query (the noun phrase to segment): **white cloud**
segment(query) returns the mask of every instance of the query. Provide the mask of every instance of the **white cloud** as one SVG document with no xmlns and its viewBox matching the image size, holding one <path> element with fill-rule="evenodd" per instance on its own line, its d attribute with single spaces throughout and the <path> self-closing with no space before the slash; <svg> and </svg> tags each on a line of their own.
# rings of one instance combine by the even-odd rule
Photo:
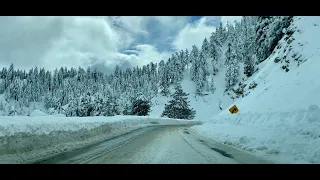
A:
<svg viewBox="0 0 320 180">
<path fill-rule="evenodd" d="M 203 41 L 205 37 L 209 38 L 211 34 L 211 33 L 215 31 L 215 26 L 213 26 L 211 22 L 213 18 L 206 17 L 202 17 L 202 18 L 194 23 L 190 23 L 185 26 L 178 34 L 173 41 L 172 46 L 173 44 L 174 49 L 178 50 L 178 51 L 182 49 L 189 49 L 194 45 L 201 47 Z"/>
<path fill-rule="evenodd" d="M 157 43 L 161 43 L 166 42 L 167 38 L 174 33 L 180 30 L 187 24 L 190 17 L 188 16 L 118 16 L 116 17 L 109 17 L 114 25 L 119 26 L 126 31 L 131 33 L 135 35 L 140 35 L 145 38 L 155 41 Z"/>
<path fill-rule="evenodd" d="M 151 62 L 155 63 L 159 63 L 162 60 L 166 60 L 171 56 L 172 52 L 165 51 L 161 52 L 158 51 L 154 46 L 147 44 L 141 44 L 134 47 L 134 50 L 129 50 L 126 52 L 131 52 L 135 54 L 126 55 L 128 54 L 119 54 L 119 58 L 121 59 L 125 59 L 131 62 L 133 63 L 131 64 L 136 64 L 140 66 L 145 65 Z"/>
<path fill-rule="evenodd" d="M 30 68 L 34 66 L 45 67 L 51 70 L 62 66 L 73 67 L 82 66 L 87 67 L 91 65 L 92 58 L 97 59 L 112 59 L 113 53 L 117 52 L 118 48 L 130 44 L 130 40 L 128 37 L 127 41 L 122 41 L 121 37 L 125 37 L 125 33 L 121 31 L 115 31 L 104 17 L 0 17 L 0 23 L 1 27 L 0 32 L 0 62 L 6 65 L 13 63 L 18 68 Z"/>
<path fill-rule="evenodd" d="M 161 59 L 166 60 L 170 57 L 171 53 L 166 51 L 160 52 L 153 44 L 164 44 L 168 42 L 173 35 L 184 29 L 179 34 L 179 38 L 186 38 L 176 42 L 178 46 L 186 42 L 186 47 L 190 48 L 188 43 L 192 45 L 195 39 L 203 40 L 205 34 L 211 33 L 213 27 L 205 24 L 209 21 L 205 18 L 193 25 L 187 23 L 191 17 L 165 16 L 141 16 L 107 17 L 97 16 L 93 17 L 85 16 L 78 17 L 72 16 L 62 17 L 64 16 L 53 17 L 49 16 L 41 17 L 27 17 L 0 17 L 0 63 L 4 66 L 14 63 L 15 67 L 21 69 L 28 69 L 35 66 L 44 67 L 49 70 L 53 70 L 62 66 L 71 67 L 76 67 L 81 66 L 85 68 L 91 66 L 99 64 L 103 64 L 109 69 L 120 62 L 129 62 L 133 65 L 144 65 L 152 61 L 158 63 Z M 131 55 L 120 53 L 133 48 L 135 48 Z M 146 38 L 145 42 L 138 42 L 142 38 Z"/>
<path fill-rule="evenodd" d="M 235 21 L 240 21 L 242 17 L 243 16 L 221 16 L 221 21 L 223 25 L 223 26 L 227 26 L 226 25 L 228 22 L 232 24 L 234 24 Z"/>
<path fill-rule="evenodd" d="M 154 16 L 153 18 L 163 25 L 165 28 L 174 29 L 179 29 L 179 30 L 185 26 L 187 24 L 190 17 L 186 16 Z M 163 31 L 169 31 L 165 29 L 164 29 Z"/>
<path fill-rule="evenodd" d="M 119 27 L 120 27 L 120 29 L 136 34 L 146 35 L 148 34 L 146 26 L 146 18 L 142 16 L 113 16 L 108 18 L 112 23 L 114 26 Z"/>
</svg>

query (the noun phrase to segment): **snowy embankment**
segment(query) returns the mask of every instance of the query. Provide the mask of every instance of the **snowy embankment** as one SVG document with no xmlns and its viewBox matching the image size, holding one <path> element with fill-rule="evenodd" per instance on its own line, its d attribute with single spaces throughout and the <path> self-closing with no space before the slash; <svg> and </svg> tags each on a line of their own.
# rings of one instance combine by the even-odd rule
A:
<svg viewBox="0 0 320 180">
<path fill-rule="evenodd" d="M 191 128 L 196 131 L 224 143 L 238 147 L 273 160 L 278 163 L 320 163 L 320 111 L 318 107 L 320 106 L 320 82 L 318 78 L 320 75 L 320 46 L 319 41 L 320 21 L 320 17 L 296 17 L 292 27 L 295 31 L 291 37 L 284 37 L 279 43 L 273 54 L 258 66 L 260 70 L 243 83 L 248 85 L 244 89 L 244 97 L 238 99 L 227 108 L 219 114 L 204 122 L 203 125 Z M 239 113 L 231 115 L 228 110 L 232 105 L 236 105 L 239 109 Z M 254 82 L 257 87 L 251 88 L 247 87 Z M 283 66 L 287 67 L 288 71 L 283 70 Z"/>
<path fill-rule="evenodd" d="M 125 134 L 143 127 L 162 125 L 189 125 L 199 124 L 199 121 L 192 121 L 169 119 L 161 118 L 129 116 L 97 117 L 67 117 L 45 116 L 31 117 L 18 116 L 14 117 L 0 117 L 0 163 L 33 163 L 54 156 L 58 154 L 76 149 L 96 143 L 102 142 L 120 135 Z"/>
<path fill-rule="evenodd" d="M 320 125 L 320 110 L 318 106 L 310 106 L 308 110 L 303 110 L 291 112 L 271 113 L 250 113 L 230 115 L 218 115 L 209 121 L 200 126 L 191 127 L 195 131 L 224 144 L 230 145 L 253 153 L 263 158 L 269 159 L 277 163 L 320 163 L 320 133 L 319 129 Z"/>
</svg>

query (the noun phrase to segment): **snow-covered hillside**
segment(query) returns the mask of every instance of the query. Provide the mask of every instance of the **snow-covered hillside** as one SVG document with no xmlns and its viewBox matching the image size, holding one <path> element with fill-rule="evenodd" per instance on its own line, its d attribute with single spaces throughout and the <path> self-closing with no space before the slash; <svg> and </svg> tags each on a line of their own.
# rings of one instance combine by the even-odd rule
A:
<svg viewBox="0 0 320 180">
<path fill-rule="evenodd" d="M 201 121 L 207 120 L 214 115 L 220 113 L 224 109 L 228 107 L 233 101 L 229 95 L 225 95 L 224 92 L 225 89 L 224 68 L 221 68 L 221 72 L 215 76 L 215 80 L 216 90 L 214 93 L 209 92 L 205 92 L 206 95 L 202 96 L 198 96 L 194 93 L 196 93 L 196 87 L 194 82 L 190 81 L 189 73 L 187 72 L 184 73 L 184 78 L 181 83 L 182 87 L 185 92 L 189 94 L 187 99 L 190 101 L 190 105 L 195 111 L 196 109 L 196 114 L 195 119 Z M 150 114 L 156 117 L 160 117 L 164 109 L 165 105 L 172 98 L 159 95 L 152 99 L 152 105 Z M 172 87 L 169 89 L 172 95 L 175 89 Z"/>
<path fill-rule="evenodd" d="M 216 139 L 224 143 L 235 145 L 244 149 L 260 155 L 265 155 L 269 154 L 268 157 L 280 163 L 320 163 L 320 112 L 319 108 L 320 104 L 320 82 L 317 77 L 320 75 L 320 37 L 317 32 L 320 32 L 320 17 L 295 17 L 293 23 L 289 28 L 295 30 L 291 37 L 286 36 L 282 38 L 272 54 L 263 62 L 259 64 L 259 71 L 243 83 L 247 85 L 243 90 L 244 97 L 237 99 L 219 114 L 210 118 L 202 125 L 193 128 L 198 132 Z M 232 105 L 236 105 L 239 109 L 239 113 L 231 115 L 228 110 Z M 256 84 L 256 88 L 249 88 L 250 85 Z"/>
<path fill-rule="evenodd" d="M 319 17 L 297 17 L 292 27 L 296 29 L 295 33 L 291 37 L 286 40 L 286 35 L 279 43 L 280 48 L 275 50 L 274 53 L 259 66 L 260 71 L 243 84 L 248 84 L 255 82 L 257 86 L 251 93 L 248 87 L 245 89 L 245 93 L 250 92 L 250 93 L 246 98 L 240 99 L 234 102 L 239 107 L 242 112 L 284 112 L 305 109 L 312 104 L 319 104 L 320 96 L 320 82 L 317 78 L 320 73 L 319 69 L 320 65 L 319 59 L 320 55 L 320 46 L 319 42 L 320 38 L 317 34 L 320 29 L 320 21 Z M 282 66 L 288 64 L 288 72 L 282 69 Z M 306 62 L 298 66 L 298 59 Z M 280 62 L 274 63 L 275 59 L 280 59 Z"/>
</svg>

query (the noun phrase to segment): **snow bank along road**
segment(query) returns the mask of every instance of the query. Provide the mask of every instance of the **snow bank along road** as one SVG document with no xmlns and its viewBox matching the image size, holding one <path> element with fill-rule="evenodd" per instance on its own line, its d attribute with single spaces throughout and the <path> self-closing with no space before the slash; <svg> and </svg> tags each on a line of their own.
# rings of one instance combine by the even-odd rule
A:
<svg viewBox="0 0 320 180">
<path fill-rule="evenodd" d="M 172 125 L 189 125 L 202 124 L 198 121 L 191 121 L 170 119 L 151 117 L 128 116 L 98 117 L 85 117 L 81 118 L 77 117 L 67 117 L 45 116 L 34 117 L 18 116 L 13 117 L 0 117 L 0 164 L 28 164 L 37 162 L 54 157 L 61 154 L 77 150 L 116 138 L 128 133 L 135 132 L 137 130 L 155 126 Z"/>
<path fill-rule="evenodd" d="M 272 163 L 261 159 L 260 159 L 239 150 L 220 144 L 193 132 L 188 128 L 193 125 L 160 125 L 158 126 L 148 127 L 136 130 L 132 132 L 98 144 L 62 154 L 43 161 L 36 162 L 40 164 L 91 164 L 115 164 L 119 163 L 124 164 L 130 163 L 141 164 L 223 164 L 221 163 L 236 164 L 240 163 L 251 164 Z"/>
</svg>

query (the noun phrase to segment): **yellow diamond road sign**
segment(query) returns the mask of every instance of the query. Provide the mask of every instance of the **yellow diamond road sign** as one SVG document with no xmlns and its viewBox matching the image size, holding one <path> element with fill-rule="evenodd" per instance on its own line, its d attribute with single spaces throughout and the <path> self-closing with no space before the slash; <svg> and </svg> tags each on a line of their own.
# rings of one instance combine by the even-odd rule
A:
<svg viewBox="0 0 320 180">
<path fill-rule="evenodd" d="M 231 114 L 235 114 L 238 113 L 239 110 L 235 104 L 234 106 L 232 106 L 229 110 Z"/>
</svg>

